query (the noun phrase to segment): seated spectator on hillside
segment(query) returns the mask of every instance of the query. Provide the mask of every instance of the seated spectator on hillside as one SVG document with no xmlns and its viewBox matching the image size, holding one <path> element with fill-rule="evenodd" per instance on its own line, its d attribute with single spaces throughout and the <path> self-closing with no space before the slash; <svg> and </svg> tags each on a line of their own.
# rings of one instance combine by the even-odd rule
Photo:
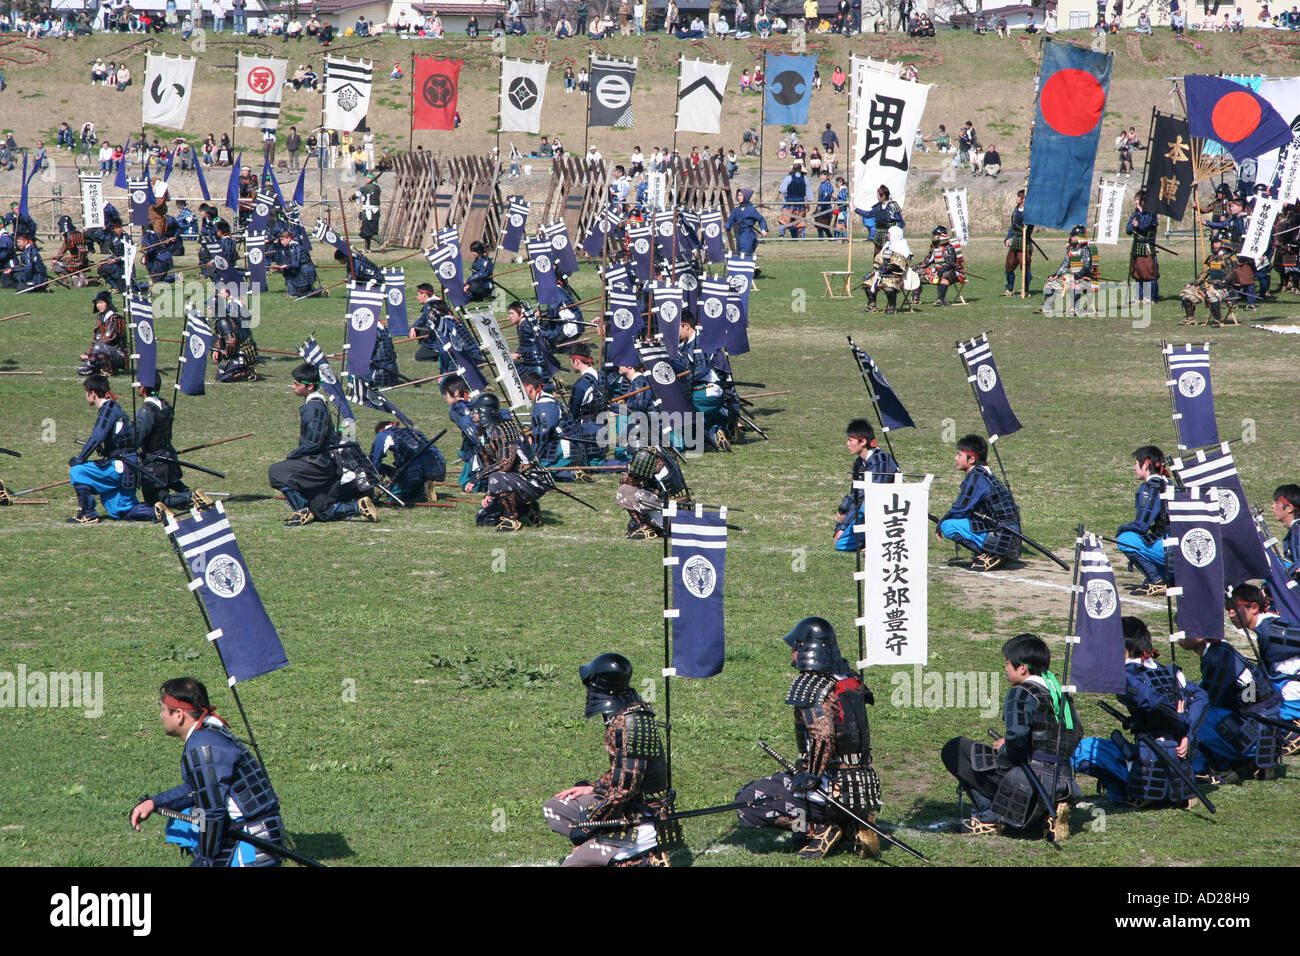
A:
<svg viewBox="0 0 1300 956">
<path fill-rule="evenodd" d="M 677 39 L 705 39 L 705 24 L 702 18 L 697 14 L 691 21 L 688 29 L 677 32 Z"/>
<path fill-rule="evenodd" d="M 1236 33 L 1244 33 L 1244 15 L 1241 7 L 1236 7 L 1234 12 L 1231 17 L 1231 32 Z"/>
<path fill-rule="evenodd" d="M 831 77 L 833 90 L 836 94 L 841 94 L 845 92 L 846 82 L 846 75 L 840 66 L 836 65 Z"/>
<path fill-rule="evenodd" d="M 1044 27 L 1044 32 L 1049 35 L 1055 35 L 1058 31 L 1058 25 L 1056 17 L 1054 13 L 1049 11 L 1046 17 Z"/>
<path fill-rule="evenodd" d="M 310 90 L 314 90 L 318 88 L 319 80 L 318 74 L 309 66 L 306 70 L 302 82 L 302 88 Z"/>
<path fill-rule="evenodd" d="M 439 14 L 434 10 L 428 18 L 426 24 L 426 35 L 441 39 L 445 37 L 445 31 Z"/>
<path fill-rule="evenodd" d="M 1148 15 L 1144 9 L 1139 15 L 1137 23 L 1134 29 L 1134 33 L 1145 35 L 1152 35 L 1152 26 Z"/>
<path fill-rule="evenodd" d="M 787 21 L 782 17 L 778 15 L 772 19 L 772 32 L 781 35 L 785 35 L 789 33 L 789 27 Z"/>
<path fill-rule="evenodd" d="M 389 75 L 389 80 L 400 80 L 404 78 L 404 74 L 401 67 L 400 63 L 394 62 L 392 70 Z"/>
<path fill-rule="evenodd" d="M 124 91 L 131 83 L 131 77 L 130 72 L 127 66 L 124 64 L 118 67 L 117 76 L 116 88 L 119 92 Z"/>
<path fill-rule="evenodd" d="M 986 34 L 989 29 L 987 19 L 981 11 L 977 16 L 973 29 L 974 33 L 981 36 Z"/>
<path fill-rule="evenodd" d="M 523 21 L 520 17 L 516 17 L 511 20 L 506 33 L 511 36 L 523 36 L 527 34 L 527 30 Z"/>
<path fill-rule="evenodd" d="M 466 30 L 467 37 L 476 38 L 479 34 L 480 30 L 476 15 L 471 15 L 467 23 Z"/>
<path fill-rule="evenodd" d="M 731 32 L 731 27 L 726 19 L 725 15 L 720 15 L 715 28 L 718 36 L 726 38 Z"/>
<path fill-rule="evenodd" d="M 765 83 L 765 76 L 761 68 L 756 66 L 751 77 L 751 87 L 756 91 L 762 91 Z"/>
<path fill-rule="evenodd" d="M 354 25 L 354 35 L 367 38 L 370 34 L 369 24 L 364 15 L 359 15 Z"/>
<path fill-rule="evenodd" d="M 982 169 L 985 174 L 995 179 L 997 178 L 1001 168 L 1001 158 L 994 145 L 990 145 L 987 150 L 983 153 L 982 162 Z"/>
<path fill-rule="evenodd" d="M 566 16 L 561 16 L 557 21 L 553 33 L 553 37 L 557 39 L 571 38 L 574 34 L 573 26 Z"/>
<path fill-rule="evenodd" d="M 91 69 L 91 85 L 102 84 L 106 83 L 108 73 L 107 66 L 101 58 L 96 60 Z"/>
<path fill-rule="evenodd" d="M 1171 16 L 1171 31 L 1177 36 L 1183 36 L 1185 28 L 1185 14 L 1180 10 L 1173 12 Z"/>
<path fill-rule="evenodd" d="M 320 29 L 318 36 L 318 42 L 325 47 L 329 47 L 332 42 L 335 30 L 333 24 L 329 22 L 325 22 Z"/>
<path fill-rule="evenodd" d="M 748 69 L 743 69 L 739 81 L 739 89 L 741 93 L 749 92 L 751 87 L 751 77 Z"/>
<path fill-rule="evenodd" d="M 1009 31 L 1008 22 L 1005 16 L 1000 14 L 995 21 L 995 30 L 998 36 L 1002 38 L 1009 36 Z"/>
<path fill-rule="evenodd" d="M 1033 13 L 1029 13 L 1027 22 L 1024 28 L 1024 33 L 1030 35 L 1036 34 L 1040 31 L 1035 22 Z"/>
<path fill-rule="evenodd" d="M 305 28 L 305 32 L 308 37 L 318 38 L 321 30 L 321 20 L 314 14 L 308 18 Z"/>
<path fill-rule="evenodd" d="M 765 11 L 759 13 L 755 21 L 755 27 L 760 38 L 766 39 L 770 36 L 772 28 L 772 22 Z"/>
<path fill-rule="evenodd" d="M 301 42 L 303 32 L 303 25 L 299 18 L 295 17 L 288 23 L 286 30 L 286 39 L 293 39 Z"/>
</svg>

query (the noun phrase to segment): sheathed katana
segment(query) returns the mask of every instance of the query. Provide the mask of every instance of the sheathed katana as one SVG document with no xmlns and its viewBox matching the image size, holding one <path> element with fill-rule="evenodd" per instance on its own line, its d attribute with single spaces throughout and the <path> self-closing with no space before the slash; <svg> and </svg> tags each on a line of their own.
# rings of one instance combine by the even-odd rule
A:
<svg viewBox="0 0 1300 956">
<path fill-rule="evenodd" d="M 19 453 L 6 448 L 0 447 L 0 453 L 20 458 L 23 456 Z"/>
<path fill-rule="evenodd" d="M 924 862 L 932 862 L 929 858 L 860 817 L 831 795 L 825 788 L 819 786 L 815 789 L 828 803 L 847 815 L 857 823 Z M 793 765 L 760 739 L 757 743 L 759 747 L 775 760 L 789 773 L 793 774 L 797 772 Z"/>
<path fill-rule="evenodd" d="M 1043 546 L 1022 533 L 1004 524 L 1000 524 L 985 514 L 978 512 L 974 512 L 975 516 L 994 523 L 996 531 L 1004 531 L 1014 536 L 1024 543 L 1045 556 L 1067 571 L 1072 571 L 1071 567 Z M 941 522 L 935 515 L 929 513 L 928 518 L 937 525 Z"/>
<path fill-rule="evenodd" d="M 278 845 L 240 829 L 236 829 L 239 841 L 247 843 L 274 855 L 279 856 L 309 867 L 325 868 L 325 865 L 306 856 Z M 201 818 L 156 806 L 153 812 L 166 818 L 178 820 L 201 828 L 204 822 Z"/>
<path fill-rule="evenodd" d="M 1097 701 L 1099 707 L 1120 722 L 1123 728 L 1133 733 L 1138 741 L 1145 744 L 1152 751 L 1162 764 L 1183 782 L 1207 808 L 1212 814 L 1218 811 L 1206 795 L 1197 786 L 1194 780 L 1178 760 L 1170 756 L 1159 744 L 1155 737 L 1149 733 L 1134 731 L 1131 725 L 1132 720 L 1104 701 Z"/>
</svg>

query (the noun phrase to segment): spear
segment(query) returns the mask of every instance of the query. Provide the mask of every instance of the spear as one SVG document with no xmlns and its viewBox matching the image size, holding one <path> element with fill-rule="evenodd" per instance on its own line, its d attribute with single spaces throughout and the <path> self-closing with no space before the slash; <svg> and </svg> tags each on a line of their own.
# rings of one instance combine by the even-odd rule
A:
<svg viewBox="0 0 1300 956">
<path fill-rule="evenodd" d="M 10 493 L 10 498 L 15 498 L 35 492 L 40 491 L 59 486 L 71 484 L 71 479 L 68 479 L 51 483 L 31 488 L 22 491 Z"/>
<path fill-rule="evenodd" d="M 224 439 L 197 445 L 188 447 L 177 451 L 177 455 L 187 454 L 186 453 L 211 447 L 253 436 L 256 433 L 247 433 Z"/>
<path fill-rule="evenodd" d="M 12 315 L 7 316 L 0 318 L 0 322 L 6 321 L 17 318 L 27 316 L 31 314 L 31 312 L 23 312 Z"/>
<path fill-rule="evenodd" d="M 276 844 L 253 835 L 236 827 L 232 827 L 233 832 L 237 833 L 240 842 L 245 842 L 272 854 L 286 858 L 305 866 L 325 868 L 324 864 Z M 203 817 L 189 815 L 163 808 L 155 805 L 154 813 L 166 818 L 178 820 L 200 827 L 204 825 Z"/>
<path fill-rule="evenodd" d="M 99 263 L 90 265 L 82 269 L 64 274 L 27 288 L 18 291 L 18 294 L 34 291 L 50 284 L 82 273 L 94 268 L 123 260 L 125 256 L 113 256 Z M 170 244 L 172 240 L 168 239 L 150 245 L 139 247 L 136 251 L 141 252 L 162 245 Z"/>
</svg>

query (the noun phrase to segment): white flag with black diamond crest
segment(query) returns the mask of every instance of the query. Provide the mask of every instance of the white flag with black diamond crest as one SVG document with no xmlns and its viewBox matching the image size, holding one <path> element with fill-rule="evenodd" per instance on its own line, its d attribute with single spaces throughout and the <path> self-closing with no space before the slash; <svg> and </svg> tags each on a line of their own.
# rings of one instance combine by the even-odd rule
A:
<svg viewBox="0 0 1300 956">
<path fill-rule="evenodd" d="M 521 131 L 535 134 L 539 133 L 549 63 L 509 59 L 503 59 L 501 64 L 500 127 L 502 131 Z"/>
</svg>

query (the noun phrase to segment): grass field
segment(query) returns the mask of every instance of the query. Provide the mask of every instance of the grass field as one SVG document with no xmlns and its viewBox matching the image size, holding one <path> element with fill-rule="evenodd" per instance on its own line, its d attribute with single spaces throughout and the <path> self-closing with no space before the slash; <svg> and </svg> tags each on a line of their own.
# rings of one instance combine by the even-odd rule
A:
<svg viewBox="0 0 1300 956">
<path fill-rule="evenodd" d="M 542 822 L 540 806 L 555 791 L 604 771 L 599 722 L 583 720 L 577 666 L 604 650 L 624 652 L 662 700 L 661 545 L 625 541 L 612 477 L 573 490 L 601 509 L 597 515 L 553 494 L 543 499 L 546 527 L 506 536 L 473 526 L 474 506 L 382 512 L 382 521 L 285 528 L 282 501 L 233 502 L 228 509 L 252 574 L 293 665 L 240 688 L 296 847 L 333 865 L 554 864 L 567 850 Z M 734 361 L 738 377 L 792 393 L 758 401 L 753 416 L 773 440 L 747 436 L 734 453 L 691 460 L 686 475 L 700 499 L 735 506 L 727 572 L 727 668 L 714 680 L 673 682 L 673 774 L 681 808 L 727 802 L 745 781 L 774 771 L 754 738 L 793 750 L 790 710 L 781 703 L 791 673 L 781 636 L 803 615 L 822 614 L 853 644 L 852 560 L 829 547 L 834 508 L 846 488 L 845 421 L 870 411 L 844 335 L 871 351 L 919 424 L 891 437 L 906 471 L 936 473 L 931 510 L 941 511 L 957 490 L 952 443 L 980 422 L 952 342 L 988 329 L 1009 396 L 1025 429 L 999 443 L 1030 534 L 1067 556 L 1077 521 L 1108 535 L 1132 514 L 1131 449 L 1146 443 L 1175 446 L 1158 340 L 1188 341 L 1176 300 L 1160 303 L 1148 328 L 1122 318 L 1043 318 L 1018 300 L 999 298 L 1001 243 L 975 242 L 969 306 L 891 317 L 861 315 L 862 299 L 822 299 L 819 271 L 842 264 L 842 246 L 765 244 L 751 322 L 752 353 Z M 71 709 L 0 709 L 0 865 L 175 865 L 155 823 L 142 836 L 127 828 L 126 813 L 140 796 L 175 784 L 180 749 L 157 722 L 158 684 L 184 673 L 205 680 L 223 714 L 237 716 L 199 615 L 160 525 L 67 526 L 75 499 L 60 487 L 50 503 L 0 511 L 1 670 L 103 672 L 103 715 L 92 720 Z M 897 689 L 912 671 L 873 667 L 866 675 L 879 700 L 870 713 L 887 825 L 942 865 L 1280 865 L 1295 858 L 1295 778 L 1216 791 L 1219 813 L 1078 810 L 1073 838 L 1061 847 L 1007 838 L 974 840 L 949 833 L 956 816 L 953 784 L 937 758 L 944 741 L 997 723 L 976 707 L 905 707 Z M 25 456 L 0 460 L 0 475 L 13 490 L 64 478 L 73 440 L 91 427 L 74 360 L 90 338 L 89 290 L 4 300 L 3 313 L 32 309 L 34 315 L 0 324 L 0 370 L 44 373 L 0 376 L 0 443 Z M 1066 630 L 1068 576 L 1040 557 L 989 576 L 972 575 L 940 547 L 930 551 L 930 672 L 1001 672 L 1000 642 L 1025 629 L 1056 640 Z M 1220 433 L 1250 437 L 1234 447 L 1249 502 L 1262 507 L 1275 484 L 1295 479 L 1295 340 L 1242 327 L 1194 335 L 1211 341 Z M 211 386 L 202 398 L 180 397 L 175 435 L 178 447 L 252 430 L 256 437 L 194 454 L 201 464 L 228 472 L 228 481 L 190 483 L 239 494 L 267 494 L 266 469 L 297 443 L 297 403 L 288 389 L 294 357 L 266 356 L 260 383 Z M 686 822 L 689 849 L 674 860 L 702 865 L 791 865 L 783 837 L 737 831 L 726 815 Z M 288 350 L 313 330 L 328 351 L 341 345 L 343 299 L 293 306 L 277 294 L 265 301 L 258 344 Z M 430 436 L 447 424 L 445 404 L 429 386 L 392 394 Z M 1113 725 L 1084 694 L 1078 704 L 1087 731 L 1108 735 Z M 1191 249 L 1166 262 L 1166 295 L 1182 286 Z M 1294 321 L 1295 298 L 1256 312 L 1257 321 Z M 1164 634 L 1164 609 L 1124 604 Z M 595 272 L 585 265 L 576 285 L 585 296 L 597 291 Z M 176 338 L 181 320 L 161 320 L 158 334 Z M 886 851 L 890 864 L 913 864 L 901 851 Z M 378 415 L 359 413 L 362 436 Z M 1139 579 L 1117 567 L 1121 588 Z"/>
</svg>

